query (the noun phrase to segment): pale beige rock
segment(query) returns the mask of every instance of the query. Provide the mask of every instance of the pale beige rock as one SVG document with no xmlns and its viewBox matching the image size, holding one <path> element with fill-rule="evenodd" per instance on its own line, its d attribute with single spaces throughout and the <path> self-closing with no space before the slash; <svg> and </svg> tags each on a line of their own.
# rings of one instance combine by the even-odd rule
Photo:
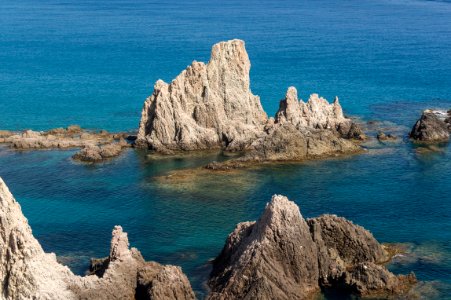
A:
<svg viewBox="0 0 451 300">
<path fill-rule="evenodd" d="M 148 280 L 147 284 L 153 287 L 149 296 L 140 299 L 194 299 L 194 294 L 187 278 L 178 267 L 170 266 L 164 266 L 154 262 L 145 262 L 138 250 L 134 248 L 129 249 L 128 235 L 118 225 L 113 230 L 109 256 L 102 265 L 104 269 L 101 276 L 93 275 L 82 277 L 74 275 L 68 268 L 58 263 L 54 254 L 45 253 L 39 243 L 32 234 L 30 227 L 22 213 L 19 205 L 9 191 L 2 179 L 0 177 L 0 279 L 2 283 L 0 287 L 0 299 L 10 300 L 41 299 L 55 300 L 60 299 L 106 299 L 135 299 L 136 290 L 141 284 L 137 279 L 144 277 L 139 272 L 145 267 L 156 275 Z M 174 294 L 178 297 L 171 298 Z"/>
<path fill-rule="evenodd" d="M 178 150 L 194 150 L 219 149 L 250 152 L 246 159 L 255 157 L 259 160 L 300 160 L 308 158 L 355 152 L 358 147 L 342 138 L 360 139 L 364 136 L 350 119 L 344 117 L 342 108 L 337 97 L 333 104 L 313 93 L 306 103 L 298 100 L 296 88 L 290 86 L 285 97 L 280 103 L 279 110 L 274 118 L 268 118 L 262 108 L 259 98 L 251 93 L 249 76 L 250 62 L 242 40 L 232 40 L 219 43 L 213 46 L 209 63 L 194 62 L 168 85 L 160 80 L 156 82 L 153 94 L 145 101 L 140 124 L 136 145 L 142 147 L 146 147 L 168 155 Z M 294 141 L 289 140 L 293 130 L 298 130 L 294 135 Z M 300 149 L 293 149 L 299 145 Z"/>
<path fill-rule="evenodd" d="M 349 123 L 352 121 L 344 117 L 342 108 L 337 97 L 331 105 L 326 99 L 318 96 L 318 94 L 312 94 L 306 103 L 298 99 L 296 87 L 289 87 L 286 93 L 285 99 L 281 100 L 278 111 L 275 118 L 275 123 L 292 123 L 296 128 L 307 127 L 318 129 L 330 129 L 337 130 L 340 124 L 345 123 Z"/>
<path fill-rule="evenodd" d="M 66 283 L 68 278 L 74 276 L 68 268 L 57 263 L 55 255 L 45 253 L 37 240 L 33 237 L 31 229 L 26 219 L 22 214 L 20 206 L 11 194 L 4 181 L 0 178 L 0 280 L 2 283 L 0 286 L 0 297 L 3 299 L 76 299 L 75 295 L 69 290 Z"/>
<path fill-rule="evenodd" d="M 209 63 L 195 62 L 179 75 L 169 84 L 159 80 L 155 85 L 153 94 L 145 101 L 136 144 L 160 151 L 175 150 L 195 150 L 221 148 L 236 150 L 244 148 L 261 133 L 267 117 L 260 104 L 259 97 L 252 94 L 249 81 L 250 62 L 243 41 L 239 40 L 225 41 L 213 46 Z"/>
</svg>

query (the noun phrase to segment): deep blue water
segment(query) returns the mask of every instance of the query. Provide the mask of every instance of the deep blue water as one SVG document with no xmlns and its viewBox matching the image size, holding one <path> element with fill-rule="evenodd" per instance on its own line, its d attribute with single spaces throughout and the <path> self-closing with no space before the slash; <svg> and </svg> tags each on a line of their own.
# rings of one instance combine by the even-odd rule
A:
<svg viewBox="0 0 451 300">
<path fill-rule="evenodd" d="M 77 273 L 84 273 L 90 256 L 106 256 L 112 227 L 119 223 L 128 232 L 132 245 L 138 247 L 146 258 L 182 266 L 197 291 L 202 295 L 204 281 L 209 270 L 208 261 L 219 252 L 227 235 L 238 222 L 257 218 L 272 194 L 281 193 L 296 201 L 307 218 L 328 212 L 344 216 L 371 230 L 380 241 L 408 243 L 414 254 L 410 260 L 394 263 L 391 267 L 394 272 L 414 272 L 436 290 L 426 298 L 447 299 L 451 293 L 451 155 L 450 145 L 442 145 L 435 153 L 421 154 L 404 137 L 422 110 L 429 107 L 451 108 L 451 1 L 245 1 L 166 1 L 162 3 L 146 1 L 0 1 L 0 129 L 45 129 L 72 124 L 111 130 L 136 130 L 143 101 L 152 92 L 153 84 L 159 77 L 168 82 L 194 60 L 208 60 L 212 43 L 233 38 L 245 39 L 252 65 L 251 76 L 253 93 L 260 95 L 265 110 L 272 115 L 289 85 L 295 85 L 304 100 L 310 93 L 317 92 L 329 99 L 338 94 L 346 112 L 366 120 L 386 120 L 401 137 L 400 142 L 386 147 L 373 143 L 368 154 L 341 159 L 269 166 L 232 175 L 195 178 L 188 184 L 163 184 L 156 177 L 174 169 L 196 166 L 218 158 L 214 155 L 202 157 L 156 160 L 147 157 L 145 152 L 131 150 L 117 160 L 95 167 L 70 162 L 71 151 L 14 152 L 0 148 L 0 173 L 20 202 L 36 236 L 46 250 L 54 252 Z"/>
</svg>

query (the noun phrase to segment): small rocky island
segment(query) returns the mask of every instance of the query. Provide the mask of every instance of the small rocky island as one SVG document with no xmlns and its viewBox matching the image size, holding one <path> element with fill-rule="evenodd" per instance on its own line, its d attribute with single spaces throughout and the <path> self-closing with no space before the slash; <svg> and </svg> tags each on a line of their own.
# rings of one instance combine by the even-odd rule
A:
<svg viewBox="0 0 451 300">
<path fill-rule="evenodd" d="M 447 111 L 439 110 L 434 110 L 428 109 L 423 112 L 419 120 L 415 124 L 412 129 L 409 136 L 414 140 L 420 142 L 432 143 L 439 142 L 444 142 L 448 141 L 450 136 L 451 130 L 451 109 Z"/>
<path fill-rule="evenodd" d="M 104 130 L 96 131 L 86 130 L 77 125 L 72 125 L 65 128 L 57 128 L 46 131 L 40 131 L 26 130 L 22 132 L 17 132 L 0 130 L 0 143 L 9 145 L 11 149 L 20 150 L 66 149 L 80 148 L 81 150 L 72 156 L 74 160 L 86 162 L 99 162 L 119 156 L 125 148 L 132 146 L 126 140 L 130 136 L 126 133 L 110 133 Z"/>
<path fill-rule="evenodd" d="M 232 40 L 219 43 L 213 46 L 210 60 L 207 64 L 195 61 L 169 84 L 160 80 L 155 83 L 153 94 L 145 101 L 136 142 L 137 146 L 153 150 L 160 153 L 171 154 L 180 151 L 207 150 L 215 149 L 229 151 L 242 151 L 247 155 L 237 163 L 263 161 L 299 160 L 358 152 L 362 150 L 357 141 L 364 139 L 365 135 L 356 123 L 345 117 L 337 97 L 332 104 L 315 94 L 311 95 L 307 102 L 298 99 L 295 87 L 289 88 L 284 99 L 280 103 L 280 108 L 274 117 L 269 118 L 263 109 L 258 96 L 252 94 L 250 87 L 250 63 L 243 40 Z"/>
<path fill-rule="evenodd" d="M 415 275 L 397 276 L 388 271 L 383 264 L 390 260 L 390 255 L 386 248 L 378 243 L 368 231 L 343 218 L 332 215 L 327 215 L 305 220 L 302 216 L 297 205 L 285 197 L 275 195 L 257 222 L 241 222 L 228 237 L 221 253 L 213 262 L 213 267 L 208 283 L 211 290 L 207 299 L 311 299 L 323 289 L 334 289 L 364 297 L 379 297 L 410 296 L 409 291 L 416 281 Z M 108 258 L 92 260 L 91 274 L 83 277 L 75 275 L 66 267 L 58 263 L 54 254 L 44 252 L 39 242 L 35 239 L 18 203 L 0 177 L 0 219 L 1 225 L 0 250 L 0 293 L 3 299 L 183 299 L 195 299 L 195 295 L 186 276 L 179 267 L 145 261 L 137 249 L 129 248 L 128 236 L 119 225 L 114 228 Z"/>
</svg>

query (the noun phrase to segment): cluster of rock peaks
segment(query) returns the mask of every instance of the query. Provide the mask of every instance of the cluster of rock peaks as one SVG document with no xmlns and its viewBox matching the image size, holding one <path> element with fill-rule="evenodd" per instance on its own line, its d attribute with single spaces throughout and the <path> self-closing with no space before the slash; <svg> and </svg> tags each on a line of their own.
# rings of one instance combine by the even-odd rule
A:
<svg viewBox="0 0 451 300">
<path fill-rule="evenodd" d="M 405 295 L 415 280 L 414 275 L 396 276 L 388 271 L 382 264 L 390 259 L 388 253 L 367 230 L 333 214 L 305 220 L 301 215 L 298 206 L 283 196 L 275 195 L 258 221 L 239 223 L 236 228 L 228 237 L 221 253 L 215 260 L 208 284 L 210 288 L 208 299 L 309 299 L 322 289 L 339 289 L 361 296 L 384 296 Z M 66 267 L 58 263 L 54 254 L 45 253 L 33 234 L 18 204 L 0 177 L 0 281 L 0 299 L 154 299 L 196 299 L 187 277 L 179 267 L 145 261 L 138 250 L 130 247 L 127 234 L 118 225 L 113 230 L 109 256 L 103 259 L 96 259 L 91 262 L 91 274 L 83 277 L 75 275 Z"/>
<path fill-rule="evenodd" d="M 279 110 L 274 118 L 268 118 L 261 105 L 259 97 L 252 94 L 250 87 L 250 61 L 242 40 L 233 40 L 213 45 L 210 61 L 206 64 L 195 61 L 169 84 L 159 80 L 155 85 L 153 94 L 145 101 L 136 145 L 149 148 L 164 153 L 171 153 L 178 150 L 190 150 L 223 149 L 231 151 L 243 150 L 247 151 L 257 149 L 256 145 L 264 144 L 276 150 L 278 142 L 274 141 L 274 146 L 269 145 L 268 140 L 275 140 L 272 134 L 276 128 L 280 135 L 290 134 L 293 129 L 305 138 L 298 143 L 305 143 L 304 148 L 308 148 L 307 136 L 311 140 L 328 140 L 330 143 L 321 143 L 322 153 L 345 152 L 354 152 L 358 148 L 354 144 L 338 141 L 347 138 L 360 138 L 364 136 L 349 119 L 345 118 L 337 98 L 333 104 L 313 93 L 307 103 L 298 100 L 296 90 L 293 86 L 288 89 L 285 99 L 281 101 Z M 290 157 L 286 159 L 304 159 L 306 153 L 296 153 L 297 157 Z M 326 131 L 332 134 L 318 134 L 318 131 Z M 344 147 L 335 148 L 337 142 Z"/>
<path fill-rule="evenodd" d="M 240 223 L 228 237 L 221 254 L 216 258 L 209 284 L 212 291 L 208 299 L 310 299 L 321 289 L 337 289 L 363 297 L 371 297 L 376 296 L 382 298 L 405 295 L 416 280 L 414 275 L 404 276 L 396 276 L 387 270 L 382 264 L 390 259 L 388 253 L 374 238 L 371 233 L 347 220 L 333 215 L 324 215 L 316 218 L 305 220 L 300 213 L 298 206 L 283 196 L 275 195 L 258 221 Z"/>
<path fill-rule="evenodd" d="M 0 282 L 0 299 L 46 299 L 50 300 L 65 299 L 109 299 L 194 299 L 195 297 L 188 280 L 179 267 L 163 265 L 153 262 L 146 262 L 136 248 L 130 248 L 127 235 L 120 226 L 116 226 L 113 231 L 109 256 L 102 261 L 95 274 L 83 277 L 75 275 L 66 267 L 58 263 L 53 253 L 45 253 L 37 240 L 33 236 L 31 229 L 21 211 L 20 206 L 11 194 L 0 177 Z"/>
</svg>

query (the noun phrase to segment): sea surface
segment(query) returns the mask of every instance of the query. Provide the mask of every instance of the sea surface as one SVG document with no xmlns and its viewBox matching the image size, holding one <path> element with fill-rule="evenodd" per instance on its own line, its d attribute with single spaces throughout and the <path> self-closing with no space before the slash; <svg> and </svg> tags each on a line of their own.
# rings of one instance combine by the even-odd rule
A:
<svg viewBox="0 0 451 300">
<path fill-rule="evenodd" d="M 422 283 L 419 288 L 425 299 L 451 299 L 451 148 L 447 143 L 430 149 L 411 144 L 405 136 L 424 108 L 451 108 L 451 1 L 386 0 L 374 1 L 253 1 L 148 1 L 0 0 L 0 129 L 46 129 L 77 124 L 87 128 L 115 131 L 137 131 L 143 100 L 152 93 L 154 82 L 160 78 L 169 82 L 194 60 L 208 61 L 211 47 L 216 42 L 236 38 L 244 39 L 252 63 L 251 87 L 269 114 L 273 116 L 289 85 L 296 86 L 302 99 L 315 92 L 331 100 L 338 95 L 346 113 L 363 121 L 380 120 L 384 130 L 398 134 L 398 141 L 384 145 L 372 140 L 364 146 L 369 150 L 363 155 L 303 163 L 270 165 L 228 175 L 196 176 L 185 182 L 166 182 L 163 175 L 174 170 L 199 166 L 211 161 L 227 159 L 219 154 L 160 159 L 138 150 L 129 150 L 118 159 L 99 165 L 73 163 L 69 157 L 77 150 L 16 152 L 0 147 L 0 173 L 20 203 L 34 233 L 46 251 L 55 252 L 60 260 L 78 274 L 86 272 L 90 257 L 107 256 L 113 226 L 120 223 L 129 234 L 130 242 L 149 260 L 182 266 L 200 298 L 205 295 L 205 283 L 210 267 L 209 261 L 217 255 L 237 222 L 257 219 L 274 193 L 286 195 L 297 203 L 306 218 L 330 212 L 345 217 L 370 230 L 379 241 L 402 243 L 410 253 L 389 265 L 395 273 L 414 272 Z"/>
</svg>

